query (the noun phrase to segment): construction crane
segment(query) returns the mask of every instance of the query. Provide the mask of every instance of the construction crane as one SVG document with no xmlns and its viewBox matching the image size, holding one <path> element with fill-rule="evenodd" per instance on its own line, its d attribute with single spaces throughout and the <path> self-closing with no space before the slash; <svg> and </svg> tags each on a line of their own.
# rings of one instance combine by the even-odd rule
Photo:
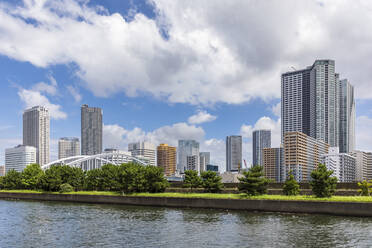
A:
<svg viewBox="0 0 372 248">
<path fill-rule="evenodd" d="M 243 160 L 244 162 L 246 170 L 247 168 L 248 170 L 248 167 L 245 159 Z"/>
</svg>

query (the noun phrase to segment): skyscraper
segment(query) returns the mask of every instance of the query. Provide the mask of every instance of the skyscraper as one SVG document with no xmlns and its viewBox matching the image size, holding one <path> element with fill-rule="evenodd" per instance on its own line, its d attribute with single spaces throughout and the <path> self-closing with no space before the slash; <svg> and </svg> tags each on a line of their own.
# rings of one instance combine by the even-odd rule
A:
<svg viewBox="0 0 372 248">
<path fill-rule="evenodd" d="M 128 151 L 132 153 L 130 154 L 134 157 L 142 157 L 149 160 L 150 162 L 149 164 L 153 166 L 156 166 L 156 146 L 153 144 L 149 142 L 139 142 L 135 143 L 132 143 L 128 144 Z"/>
<path fill-rule="evenodd" d="M 179 140 L 178 143 L 178 159 L 177 170 L 182 173 L 186 170 L 187 166 L 187 156 L 194 156 L 194 155 L 199 157 L 199 144 L 197 141 L 193 140 Z M 197 166 L 197 171 L 199 171 L 199 166 Z"/>
<path fill-rule="evenodd" d="M 102 153 L 102 112 L 101 108 L 94 107 L 90 107 L 84 104 L 81 108 L 81 155 L 93 155 Z"/>
<path fill-rule="evenodd" d="M 48 109 L 42 106 L 36 106 L 31 108 L 24 111 L 23 116 L 23 146 L 32 146 L 36 148 L 36 163 L 43 165 L 49 163 L 50 135 L 50 118 Z"/>
<path fill-rule="evenodd" d="M 64 138 L 60 138 L 58 144 L 58 159 L 61 159 L 74 156 L 80 155 L 80 143 L 79 138 L 75 138 L 63 137 Z"/>
<path fill-rule="evenodd" d="M 210 164 L 210 152 L 200 152 L 199 154 L 200 166 L 200 170 L 201 172 L 206 171 L 206 166 Z"/>
<path fill-rule="evenodd" d="M 343 129 L 348 128 L 340 124 L 340 115 L 351 116 L 352 108 L 350 104 L 348 110 L 342 109 L 343 105 L 353 102 L 353 93 L 351 87 L 339 80 L 339 74 L 335 74 L 335 62 L 332 60 L 316 60 L 313 65 L 301 70 L 284 73 L 281 78 L 282 84 L 282 99 L 281 103 L 282 123 L 282 143 L 287 132 L 301 132 L 313 138 L 326 142 L 332 147 L 338 147 L 342 141 L 344 147 L 353 147 L 352 130 L 353 119 L 350 118 L 350 130 L 347 135 L 350 139 L 340 137 Z M 346 151 L 342 147 L 341 152 Z"/>
<path fill-rule="evenodd" d="M 240 168 L 242 168 L 242 136 L 227 136 L 226 139 L 226 171 L 239 171 Z"/>
<path fill-rule="evenodd" d="M 170 176 L 175 174 L 176 170 L 176 147 L 173 147 L 166 144 L 160 144 L 157 148 L 157 166 L 162 167 L 164 170 L 165 175 Z"/>
<path fill-rule="evenodd" d="M 270 148 L 271 146 L 271 130 L 254 130 L 252 136 L 252 147 L 253 165 L 259 165 L 263 166 L 263 148 Z"/>
<path fill-rule="evenodd" d="M 351 152 L 355 150 L 355 122 L 356 114 L 354 94 L 354 87 L 349 83 L 347 79 L 342 79 L 344 80 L 340 80 L 340 88 L 339 92 L 340 108 L 339 106 L 340 111 L 339 120 L 340 118 L 339 129 L 339 136 L 340 138 L 339 143 L 340 153 L 347 153 Z"/>
</svg>

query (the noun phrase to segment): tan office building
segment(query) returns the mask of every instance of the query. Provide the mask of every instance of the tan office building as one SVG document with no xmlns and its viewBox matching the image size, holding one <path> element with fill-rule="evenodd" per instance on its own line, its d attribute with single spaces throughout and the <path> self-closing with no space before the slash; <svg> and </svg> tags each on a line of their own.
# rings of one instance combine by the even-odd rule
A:
<svg viewBox="0 0 372 248">
<path fill-rule="evenodd" d="M 297 181 L 310 181 L 311 177 L 311 173 L 318 165 L 321 161 L 321 156 L 324 154 L 328 154 L 329 145 L 323 141 L 317 140 L 303 133 L 299 132 L 287 132 L 284 137 L 284 151 L 285 163 L 286 171 L 292 171 Z"/>
<path fill-rule="evenodd" d="M 176 147 L 173 147 L 166 144 L 160 144 L 157 148 L 157 164 L 158 166 L 163 168 L 164 170 L 165 175 L 170 176 L 175 174 L 176 168 Z"/>
<path fill-rule="evenodd" d="M 262 151 L 263 157 L 263 161 L 264 173 L 265 177 L 274 181 L 275 182 L 284 182 L 286 178 L 286 173 L 284 163 L 284 149 L 282 148 L 263 148 Z"/>
</svg>

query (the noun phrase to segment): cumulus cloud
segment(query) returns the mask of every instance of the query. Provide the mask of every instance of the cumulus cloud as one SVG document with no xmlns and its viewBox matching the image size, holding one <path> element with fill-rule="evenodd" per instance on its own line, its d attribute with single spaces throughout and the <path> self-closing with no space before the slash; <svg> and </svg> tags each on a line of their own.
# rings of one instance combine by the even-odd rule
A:
<svg viewBox="0 0 372 248">
<path fill-rule="evenodd" d="M 281 104 L 280 102 L 278 103 L 277 104 L 272 106 L 271 109 L 272 113 L 277 117 L 281 117 Z"/>
<path fill-rule="evenodd" d="M 61 106 L 56 104 L 51 103 L 48 98 L 37 91 L 20 88 L 18 91 L 18 95 L 23 103 L 25 104 L 25 108 L 30 108 L 36 106 L 44 106 L 49 109 L 50 117 L 57 120 L 60 119 L 65 119 L 67 118 L 67 114 L 61 110 Z"/>
<path fill-rule="evenodd" d="M 36 66 L 46 68 L 52 65 L 73 63 L 77 65 L 76 75 L 81 78 L 84 86 L 98 96 L 106 96 L 124 91 L 129 97 L 144 93 L 173 102 L 199 104 L 213 104 L 217 102 L 236 104 L 247 102 L 255 97 L 266 100 L 280 97 L 280 73 L 289 70 L 291 66 L 302 68 L 308 65 L 318 58 L 331 58 L 336 60 L 338 72 L 347 77 L 355 84 L 358 98 L 372 98 L 372 94 L 369 90 L 369 81 L 372 76 L 370 55 L 372 51 L 372 37 L 369 26 L 372 22 L 371 8 L 372 3 L 368 1 L 345 1 L 331 0 L 319 5 L 319 1 L 305 0 L 299 4 L 297 0 L 275 1 L 206 1 L 194 0 L 186 1 L 150 0 L 156 14 L 155 19 L 151 19 L 140 13 L 131 13 L 131 18 L 127 19 L 117 13 L 109 13 L 101 7 L 89 7 L 85 1 L 62 0 L 58 1 L 47 0 L 35 1 L 24 0 L 23 4 L 16 6 L 4 3 L 0 5 L 0 53 L 16 60 L 29 62 Z M 221 15 L 231 17 L 221 19 Z M 344 53 L 352 49 L 353 53 Z"/>
<path fill-rule="evenodd" d="M 198 114 L 193 115 L 188 118 L 188 122 L 191 124 L 199 124 L 207 122 L 210 122 L 216 120 L 217 116 L 212 115 L 205 111 L 200 110 L 196 113 Z"/>
</svg>

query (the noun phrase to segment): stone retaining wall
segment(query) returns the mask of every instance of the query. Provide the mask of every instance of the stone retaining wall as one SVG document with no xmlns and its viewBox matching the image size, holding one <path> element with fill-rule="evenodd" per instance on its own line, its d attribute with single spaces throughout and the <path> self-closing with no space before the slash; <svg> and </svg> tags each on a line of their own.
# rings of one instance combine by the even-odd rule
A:
<svg viewBox="0 0 372 248">
<path fill-rule="evenodd" d="M 64 194 L 44 194 L 22 193 L 10 193 L 0 192 L 0 198 L 7 199 L 39 200 L 44 201 L 55 201 L 102 204 L 115 204 L 130 205 L 151 206 L 193 208 L 204 208 L 221 209 L 240 210 L 253 211 L 276 212 L 302 213 L 317 214 L 326 214 L 348 216 L 367 216 L 372 217 L 372 203 L 329 202 L 297 201 L 262 200 L 215 199 L 199 198 L 184 198 L 162 197 L 142 197 L 120 196 L 86 195 L 72 194 L 74 195 Z"/>
</svg>

